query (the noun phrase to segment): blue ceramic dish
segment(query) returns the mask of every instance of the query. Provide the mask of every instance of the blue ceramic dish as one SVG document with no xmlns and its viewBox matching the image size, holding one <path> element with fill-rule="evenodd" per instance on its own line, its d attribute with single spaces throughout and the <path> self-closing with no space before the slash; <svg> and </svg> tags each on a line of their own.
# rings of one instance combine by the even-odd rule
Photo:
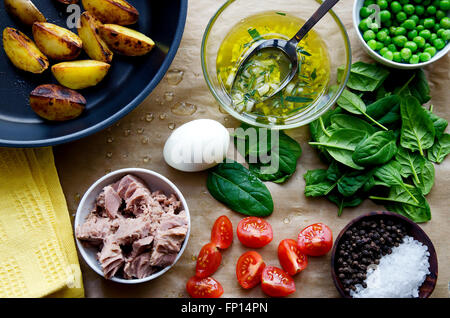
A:
<svg viewBox="0 0 450 318">
<path fill-rule="evenodd" d="M 3 49 L 0 49 L 0 146 L 13 147 L 36 147 L 60 144 L 82 138 L 101 130 L 111 125 L 127 114 L 141 103 L 156 86 L 167 71 L 176 53 L 183 34 L 187 12 L 187 0 L 153 1 L 130 0 L 131 4 L 137 8 L 140 14 L 138 24 L 129 26 L 151 37 L 156 43 L 155 48 L 147 55 L 140 57 L 126 57 L 115 54 L 110 71 L 103 81 L 98 86 L 78 91 L 87 99 L 87 109 L 81 116 L 71 121 L 56 123 L 46 121 L 37 116 L 29 106 L 29 93 L 36 87 L 42 84 L 57 83 L 49 70 L 39 75 L 28 73 L 15 68 L 7 57 Z M 54 1 L 41 1 L 36 4 L 48 21 L 65 27 L 67 18 L 71 14 L 66 12 L 66 6 Z M 2 31 L 7 26 L 17 28 L 32 38 L 30 28 L 13 19 L 2 7 L 0 11 L 0 26 Z M 89 58 L 83 52 L 79 59 Z"/>
</svg>

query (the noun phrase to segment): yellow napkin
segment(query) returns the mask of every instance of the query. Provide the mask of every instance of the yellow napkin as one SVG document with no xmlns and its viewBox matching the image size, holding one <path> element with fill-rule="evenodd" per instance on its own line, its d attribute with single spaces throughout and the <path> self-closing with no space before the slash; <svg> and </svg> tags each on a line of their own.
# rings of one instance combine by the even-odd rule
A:
<svg viewBox="0 0 450 318">
<path fill-rule="evenodd" d="M 0 297 L 84 297 L 84 292 L 80 269 L 77 256 L 70 219 L 65 199 L 59 181 L 51 148 L 27 149 L 10 149 L 0 148 Z"/>
</svg>

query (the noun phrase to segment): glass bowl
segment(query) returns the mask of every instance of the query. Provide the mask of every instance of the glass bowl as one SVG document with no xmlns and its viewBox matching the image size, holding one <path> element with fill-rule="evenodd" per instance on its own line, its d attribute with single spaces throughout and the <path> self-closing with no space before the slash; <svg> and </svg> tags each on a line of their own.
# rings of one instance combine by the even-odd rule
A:
<svg viewBox="0 0 450 318">
<path fill-rule="evenodd" d="M 256 14 L 271 11 L 293 15 L 306 21 L 316 10 L 320 5 L 320 1 L 304 0 L 229 0 L 222 6 L 210 20 L 203 37 L 201 49 L 201 60 L 203 72 L 207 85 L 219 104 L 221 108 L 237 119 L 250 125 L 272 129 L 289 129 L 305 125 L 318 118 L 330 108 L 340 96 L 347 82 L 351 65 L 351 49 L 349 39 L 345 27 L 333 11 L 328 12 L 316 25 L 313 29 L 321 38 L 328 51 L 330 70 L 330 76 L 326 92 L 309 106 L 302 109 L 288 117 L 283 117 L 284 122 L 274 121 L 265 121 L 261 122 L 261 118 L 254 114 L 237 112 L 234 108 L 229 94 L 225 91 L 217 76 L 216 60 L 219 49 L 224 39 L 235 25 L 243 19 Z M 337 83 L 337 89 L 330 90 L 329 88 Z M 337 71 L 338 67 L 342 67 L 339 76 Z"/>
</svg>

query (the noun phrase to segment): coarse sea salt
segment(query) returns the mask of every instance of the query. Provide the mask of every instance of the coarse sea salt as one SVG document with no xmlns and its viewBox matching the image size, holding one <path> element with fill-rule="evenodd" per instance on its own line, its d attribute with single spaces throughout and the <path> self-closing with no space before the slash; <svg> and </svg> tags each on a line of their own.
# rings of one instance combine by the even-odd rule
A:
<svg viewBox="0 0 450 318">
<path fill-rule="evenodd" d="M 410 298 L 419 296 L 419 289 L 429 273 L 429 256 L 428 247 L 424 245 L 420 242 L 409 236 L 405 236 L 402 243 L 397 247 L 392 248 L 392 253 L 384 256 L 380 260 L 379 264 L 374 270 L 373 266 L 369 266 L 365 282 L 368 286 L 364 289 L 361 284 L 356 284 L 356 291 L 350 291 L 350 295 L 355 298 Z"/>
</svg>

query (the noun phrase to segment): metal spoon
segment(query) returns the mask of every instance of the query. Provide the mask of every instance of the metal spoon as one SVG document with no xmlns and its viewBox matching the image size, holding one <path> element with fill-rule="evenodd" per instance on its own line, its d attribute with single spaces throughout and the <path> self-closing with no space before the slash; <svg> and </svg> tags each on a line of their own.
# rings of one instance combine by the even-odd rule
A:
<svg viewBox="0 0 450 318">
<path fill-rule="evenodd" d="M 260 44 L 253 49 L 248 51 L 237 67 L 236 75 L 239 73 L 243 65 L 254 55 L 261 50 L 269 48 L 273 48 L 281 50 L 288 58 L 291 63 L 292 67 L 290 68 L 290 72 L 280 84 L 277 90 L 274 90 L 271 95 L 263 98 L 259 102 L 263 101 L 273 96 L 281 90 L 292 80 L 296 73 L 299 65 L 297 50 L 297 45 L 312 28 L 339 0 L 325 0 L 316 11 L 306 22 L 296 34 L 293 38 L 288 41 L 281 39 L 271 39 L 262 41 Z M 235 76 L 232 87 L 233 87 L 237 76 Z"/>
</svg>

